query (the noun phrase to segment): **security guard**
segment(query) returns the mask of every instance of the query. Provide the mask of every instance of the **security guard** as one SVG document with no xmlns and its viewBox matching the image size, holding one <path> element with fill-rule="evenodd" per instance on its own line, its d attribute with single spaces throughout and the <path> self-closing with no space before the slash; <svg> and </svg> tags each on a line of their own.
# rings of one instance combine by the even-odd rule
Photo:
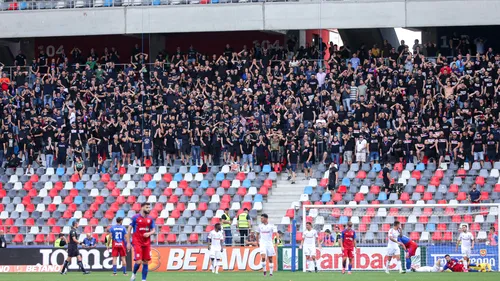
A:
<svg viewBox="0 0 500 281">
<path fill-rule="evenodd" d="M 62 275 L 66 274 L 67 270 L 72 258 L 75 257 L 77 258 L 77 263 L 80 269 L 83 273 L 84 274 L 89 274 L 90 272 L 85 270 L 85 269 L 82 262 L 82 257 L 78 249 L 78 245 L 82 245 L 83 243 L 78 241 L 78 236 L 77 229 L 79 225 L 77 220 L 72 221 L 72 227 L 69 234 L 68 251 L 68 256 L 64 263 L 61 273 Z"/>
<path fill-rule="evenodd" d="M 231 219 L 229 213 L 229 208 L 224 209 L 224 213 L 221 217 L 222 226 L 224 231 L 225 241 L 225 245 L 227 246 L 231 246 L 232 244 L 232 240 L 231 223 Z"/>
<path fill-rule="evenodd" d="M 63 248 L 67 245 L 66 238 L 65 239 L 64 234 L 60 233 L 58 239 L 55 240 L 54 245 L 55 248 Z"/>
<path fill-rule="evenodd" d="M 238 228 L 240 235 L 240 245 L 244 247 L 244 244 L 245 240 L 249 233 L 249 230 L 251 227 L 250 217 L 248 213 L 249 211 L 246 207 L 243 212 L 237 217 L 238 227 Z"/>
<path fill-rule="evenodd" d="M 274 238 L 274 245 L 277 247 L 283 247 L 283 242 L 281 238 L 283 234 L 283 232 L 282 231 L 278 231 L 278 235 Z"/>
</svg>

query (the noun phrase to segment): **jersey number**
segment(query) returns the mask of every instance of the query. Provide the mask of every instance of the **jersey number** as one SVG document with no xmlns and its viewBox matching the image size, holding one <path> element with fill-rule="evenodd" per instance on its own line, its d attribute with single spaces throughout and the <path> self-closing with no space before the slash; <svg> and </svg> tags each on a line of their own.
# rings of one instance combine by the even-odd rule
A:
<svg viewBox="0 0 500 281">
<path fill-rule="evenodd" d="M 120 232 L 116 232 L 114 236 L 114 240 L 121 240 L 122 238 L 122 233 Z"/>
</svg>

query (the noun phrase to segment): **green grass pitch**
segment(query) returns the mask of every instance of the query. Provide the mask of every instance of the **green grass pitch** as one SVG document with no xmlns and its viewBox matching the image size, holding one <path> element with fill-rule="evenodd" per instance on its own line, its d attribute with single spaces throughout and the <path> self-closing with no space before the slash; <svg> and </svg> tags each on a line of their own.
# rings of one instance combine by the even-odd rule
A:
<svg viewBox="0 0 500 281">
<path fill-rule="evenodd" d="M 236 280 L 247 281 L 260 281 L 264 280 L 283 281 L 329 281 L 333 280 L 352 281 L 404 281 L 408 280 L 443 281 L 472 281 L 476 280 L 485 281 L 499 281 L 500 274 L 496 272 L 488 273 L 415 273 L 399 274 L 396 270 L 389 275 L 382 272 L 355 272 L 351 275 L 343 275 L 337 272 L 306 273 L 276 272 L 273 277 L 264 277 L 261 272 L 253 272 L 249 273 L 241 272 L 222 272 L 217 275 L 208 272 L 194 273 L 187 272 L 149 273 L 147 281 L 166 281 L 170 280 L 181 281 L 232 281 Z M 111 276 L 111 273 L 105 272 L 95 272 L 89 275 L 84 275 L 75 271 L 63 276 L 57 273 L 5 273 L 0 274 L 0 281 L 111 281 L 130 281 L 130 273 L 127 277 L 119 274 L 115 277 Z M 141 281 L 140 271 L 135 281 Z"/>
</svg>

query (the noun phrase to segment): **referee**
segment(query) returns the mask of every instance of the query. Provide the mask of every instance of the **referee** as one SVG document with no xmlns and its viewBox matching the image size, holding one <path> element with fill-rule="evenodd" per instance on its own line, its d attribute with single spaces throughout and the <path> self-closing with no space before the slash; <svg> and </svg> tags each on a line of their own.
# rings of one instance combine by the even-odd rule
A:
<svg viewBox="0 0 500 281">
<path fill-rule="evenodd" d="M 72 221 L 72 227 L 69 234 L 68 249 L 68 256 L 66 260 L 64 262 L 63 268 L 61 272 L 62 275 L 65 275 L 72 258 L 75 257 L 77 258 L 77 263 L 80 269 L 83 273 L 84 274 L 89 274 L 90 272 L 85 270 L 85 269 L 82 262 L 82 257 L 78 249 L 78 245 L 81 245 L 82 243 L 78 241 L 78 236 L 77 229 L 79 225 L 77 220 Z"/>
</svg>

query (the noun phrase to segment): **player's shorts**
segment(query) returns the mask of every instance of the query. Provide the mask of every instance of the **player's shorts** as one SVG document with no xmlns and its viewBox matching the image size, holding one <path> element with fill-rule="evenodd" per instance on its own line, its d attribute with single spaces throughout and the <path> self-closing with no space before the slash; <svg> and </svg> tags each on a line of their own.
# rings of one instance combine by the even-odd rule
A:
<svg viewBox="0 0 500 281">
<path fill-rule="evenodd" d="M 265 247 L 260 247 L 260 253 L 261 255 L 265 255 L 269 257 L 274 257 L 276 255 L 275 250 L 273 246 L 263 246 Z"/>
<path fill-rule="evenodd" d="M 306 247 L 308 246 L 304 247 L 303 251 L 305 256 L 314 256 L 315 258 L 316 254 L 316 247 L 312 246 Z"/>
<path fill-rule="evenodd" d="M 213 259 L 221 260 L 222 258 L 222 253 L 220 249 L 211 249 L 210 252 L 210 258 L 215 258 Z"/>
<path fill-rule="evenodd" d="M 396 256 L 394 255 L 399 254 L 400 250 L 399 247 L 395 246 L 397 247 L 387 247 L 387 256 Z"/>
<path fill-rule="evenodd" d="M 120 243 L 121 244 L 116 243 L 112 248 L 112 257 L 116 257 L 120 256 L 121 257 L 125 257 L 126 255 L 126 250 L 124 245 Z"/>
<path fill-rule="evenodd" d="M 410 242 L 406 245 L 405 244 L 406 250 L 407 250 L 410 257 L 412 257 L 416 255 L 416 251 L 418 247 L 418 244 L 412 241 Z"/>
<path fill-rule="evenodd" d="M 344 247 L 342 254 L 342 257 L 345 258 L 353 259 L 354 257 L 354 249 L 348 249 Z"/>
<path fill-rule="evenodd" d="M 471 253 L 471 248 L 466 248 L 462 247 L 461 250 L 462 255 L 465 257 L 470 257 Z"/>
<path fill-rule="evenodd" d="M 458 264 L 456 266 L 455 264 L 455 268 L 454 266 L 452 270 L 454 272 L 464 272 L 464 268 L 465 269 L 463 265 L 462 264 Z"/>
<path fill-rule="evenodd" d="M 76 257 L 80 255 L 78 247 L 78 245 L 72 244 L 68 244 L 68 257 Z"/>
<path fill-rule="evenodd" d="M 140 261 L 138 260 L 146 261 L 150 261 L 151 259 L 151 250 L 150 246 L 134 246 L 134 261 Z"/>
</svg>

